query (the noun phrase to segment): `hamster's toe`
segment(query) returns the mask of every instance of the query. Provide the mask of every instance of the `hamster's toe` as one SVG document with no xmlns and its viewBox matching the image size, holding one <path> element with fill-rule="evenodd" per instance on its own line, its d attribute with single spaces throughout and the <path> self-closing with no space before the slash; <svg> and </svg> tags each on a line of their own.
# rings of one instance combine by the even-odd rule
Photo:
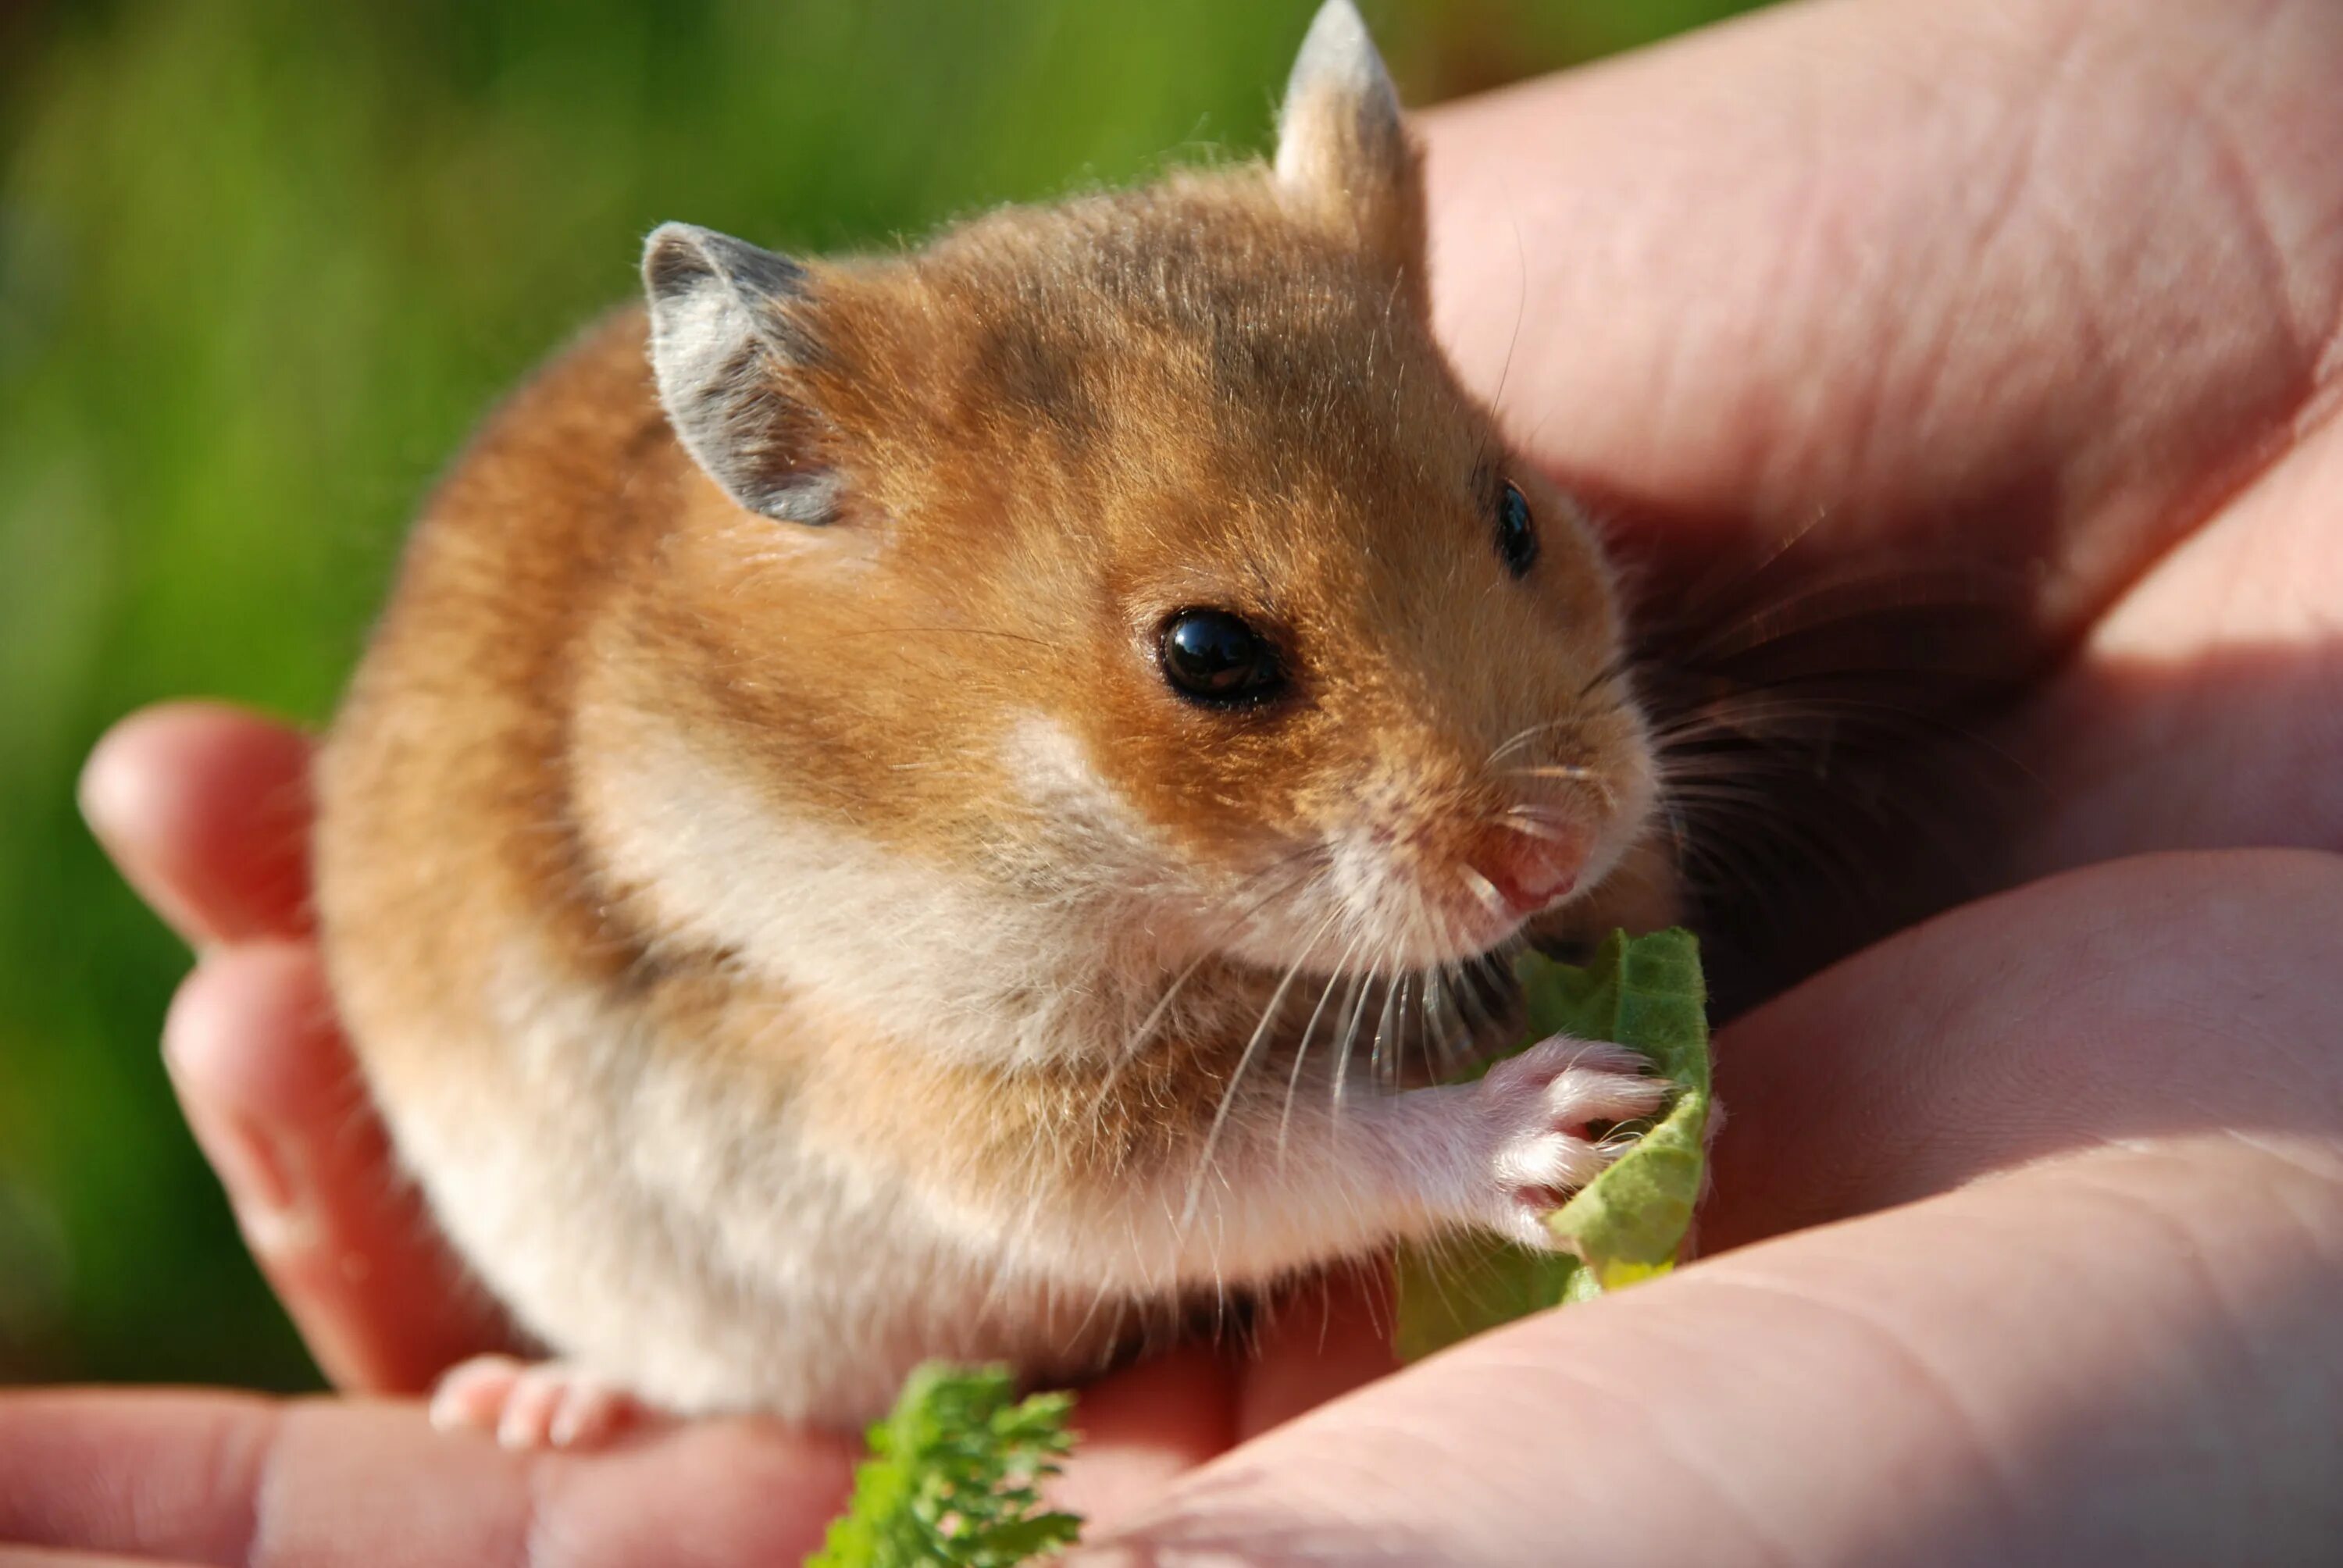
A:
<svg viewBox="0 0 2343 1568">
<path fill-rule="evenodd" d="M 468 1429 L 491 1432 L 507 1450 L 584 1449 L 599 1445 L 644 1415 L 643 1407 L 625 1391 L 572 1363 L 558 1361 L 525 1362 L 510 1356 L 485 1355 L 464 1362 L 446 1373 L 435 1387 L 428 1412 L 432 1424 L 445 1432 Z"/>
<path fill-rule="evenodd" d="M 1530 1245 L 1553 1245 L 1543 1218 L 1614 1160 L 1626 1145 L 1599 1134 L 1603 1125 L 1648 1117 L 1666 1100 L 1669 1085 L 1645 1074 L 1639 1058 L 1619 1047 L 1558 1039 L 1546 1041 L 1493 1068 L 1482 1083 L 1483 1104 L 1494 1141 L 1493 1162 L 1501 1231 Z"/>
</svg>

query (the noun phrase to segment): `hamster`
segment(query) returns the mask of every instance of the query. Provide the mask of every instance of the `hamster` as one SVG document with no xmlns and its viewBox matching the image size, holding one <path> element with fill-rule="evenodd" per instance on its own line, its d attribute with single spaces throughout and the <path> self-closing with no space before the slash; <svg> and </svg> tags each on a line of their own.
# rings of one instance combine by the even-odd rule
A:
<svg viewBox="0 0 2343 1568">
<path fill-rule="evenodd" d="M 980 216 L 907 254 L 798 261 L 682 224 L 649 236 L 643 304 L 597 325 L 498 412 L 431 500 L 318 763 L 317 901 L 334 991 L 399 1153 L 468 1265 L 556 1361 L 457 1374 L 441 1405 L 523 1444 L 581 1438 L 620 1395 L 678 1412 L 750 1411 L 836 1427 L 873 1419 L 920 1360 L 1008 1361 L 1036 1379 L 1080 1376 L 1192 1303 L 1458 1228 L 1545 1243 L 1540 1214 L 1612 1158 L 1603 1128 L 1654 1111 L 1663 1091 L 1616 1050 L 1556 1040 L 1454 1087 L 1393 1057 L 1468 1050 L 1503 1024 L 1505 960 L 1532 923 L 1664 898 L 1652 734 L 1626 677 L 1614 574 L 1586 518 L 1522 460 L 1447 367 L 1430 334 L 1419 167 L 1386 72 L 1349 0 L 1330 0 L 1292 68 L 1273 160 L 1174 174 L 1151 187 Z"/>
</svg>

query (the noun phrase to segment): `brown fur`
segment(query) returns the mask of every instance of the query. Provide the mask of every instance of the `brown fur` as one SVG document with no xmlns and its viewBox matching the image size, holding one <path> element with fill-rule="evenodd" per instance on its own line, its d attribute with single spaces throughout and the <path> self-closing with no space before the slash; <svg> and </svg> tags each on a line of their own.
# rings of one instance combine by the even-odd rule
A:
<svg viewBox="0 0 2343 1568">
<path fill-rule="evenodd" d="M 1413 157 L 1403 146 L 1381 190 L 1306 200 L 1262 165 L 1178 176 L 1151 189 L 985 216 L 910 255 L 815 264 L 789 328 L 804 351 L 775 372 L 807 418 L 790 437 L 843 480 L 840 519 L 815 529 L 744 512 L 692 463 L 661 414 L 636 308 L 596 327 L 498 413 L 430 505 L 321 765 L 320 899 L 336 982 L 370 1077 L 434 1191 L 447 1143 L 511 1125 L 515 1142 L 558 1135 L 552 1098 L 657 1094 L 643 1060 L 688 1057 L 735 1115 L 965 1213 L 1032 1211 L 1068 1227 L 1106 1196 L 1200 1158 L 1273 973 L 1219 939 L 1252 890 L 1383 789 L 1393 799 L 1391 855 L 1433 884 L 1506 839 L 1505 808 L 1530 799 L 1591 841 L 1634 837 L 1618 800 L 1649 787 L 1642 721 L 1612 668 L 1621 636 L 1600 547 L 1565 498 L 1509 458 L 1486 412 L 1454 383 L 1428 333 Z M 1089 873 L 1067 821 L 1024 793 L 1003 744 L 1031 716 L 1053 722 L 1161 848 L 1164 864 L 1122 895 L 1135 914 L 1109 947 L 1135 995 L 1161 994 L 1192 955 L 1202 971 L 1153 1039 L 1010 1062 L 936 1050 L 834 988 L 804 986 L 694 930 L 674 890 L 615 869 L 643 808 L 598 769 L 688 733 L 777 820 L 808 825 L 980 898 L 1048 900 Z M 1192 605 L 1232 608 L 1268 631 L 1290 660 L 1292 690 L 1261 710 L 1214 711 L 1173 696 L 1154 664 L 1164 618 Z M 574 1073 L 508 1040 L 516 963 L 608 1037 Z M 1491 507 L 1508 477 L 1530 496 L 1544 553 L 1524 581 L 1510 579 L 1492 544 Z M 688 1234 L 692 1204 L 646 1179 L 633 1223 Z M 1436 893 L 1426 906 L 1457 931 L 1481 918 L 1468 895 Z M 1266 1106 L 1290 1083 L 1283 1059 L 1244 1092 Z M 1312 156 L 1322 166 L 1372 156 L 1336 136 Z M 1585 769 L 1594 782 L 1520 775 L 1530 763 Z M 624 1161 L 628 1151 L 582 1143 L 568 1158 Z M 1492 755 L 1541 724 L 1503 768 Z M 1097 977 L 1050 974 L 1072 995 Z M 524 1302 L 548 1338 L 568 1330 Z"/>
</svg>

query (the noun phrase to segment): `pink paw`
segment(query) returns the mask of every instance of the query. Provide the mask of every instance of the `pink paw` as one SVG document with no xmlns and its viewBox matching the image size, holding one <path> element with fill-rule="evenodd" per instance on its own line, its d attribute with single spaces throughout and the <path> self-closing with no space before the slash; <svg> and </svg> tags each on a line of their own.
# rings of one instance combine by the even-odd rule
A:
<svg viewBox="0 0 2343 1568">
<path fill-rule="evenodd" d="M 1593 1137 L 1593 1124 L 1625 1121 L 1652 1115 L 1666 1101 L 1670 1085 L 1645 1074 L 1641 1059 L 1621 1047 L 1555 1038 L 1495 1066 L 1480 1084 L 1480 1107 L 1492 1137 L 1492 1171 L 1496 1188 L 1496 1225 L 1505 1235 L 1528 1245 L 1552 1246 L 1543 1218 L 1615 1160 L 1633 1141 Z"/>
<path fill-rule="evenodd" d="M 525 1362 L 508 1356 L 487 1355 L 466 1361 L 447 1372 L 434 1388 L 428 1418 L 442 1432 L 468 1429 L 492 1432 L 500 1446 L 514 1451 L 586 1448 L 599 1444 L 641 1416 L 641 1408 L 629 1394 L 571 1364 L 557 1361 Z"/>
</svg>

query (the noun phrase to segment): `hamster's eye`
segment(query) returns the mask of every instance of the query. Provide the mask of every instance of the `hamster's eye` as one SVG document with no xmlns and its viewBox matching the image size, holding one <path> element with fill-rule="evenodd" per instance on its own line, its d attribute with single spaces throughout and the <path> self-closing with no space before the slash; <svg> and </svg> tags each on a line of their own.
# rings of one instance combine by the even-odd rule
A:
<svg viewBox="0 0 2343 1568">
<path fill-rule="evenodd" d="M 1520 487 L 1509 481 L 1503 485 L 1496 507 L 1496 538 L 1500 556 L 1511 574 L 1517 578 L 1524 577 L 1538 557 L 1539 546 L 1529 505 Z"/>
<path fill-rule="evenodd" d="M 1159 658 L 1166 679 L 1175 691 L 1191 700 L 1219 706 L 1236 706 L 1269 697 L 1283 685 L 1285 676 L 1272 647 L 1253 628 L 1238 616 L 1223 610 L 1201 608 L 1178 611 L 1166 622 L 1160 641 Z"/>
</svg>

